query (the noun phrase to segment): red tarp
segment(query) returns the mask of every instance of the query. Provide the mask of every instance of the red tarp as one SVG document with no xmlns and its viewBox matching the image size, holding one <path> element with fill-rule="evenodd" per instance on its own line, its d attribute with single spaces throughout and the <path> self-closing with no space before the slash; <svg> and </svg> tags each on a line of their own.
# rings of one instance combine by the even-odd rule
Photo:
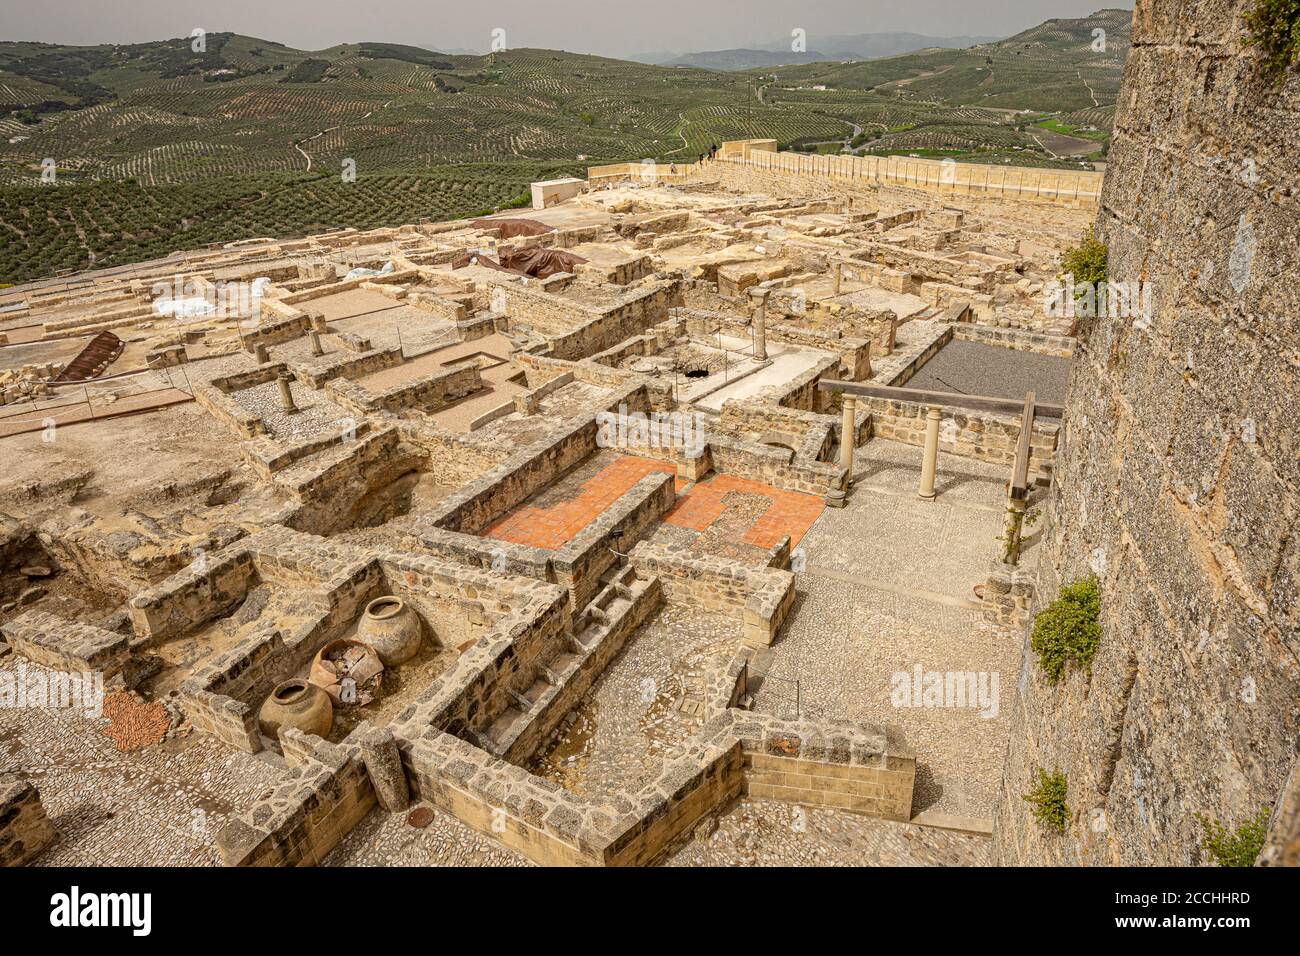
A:
<svg viewBox="0 0 1300 956">
<path fill-rule="evenodd" d="M 572 253 L 540 247 L 508 249 L 499 250 L 499 261 L 481 253 L 466 253 L 453 260 L 452 269 L 459 269 L 475 263 L 487 268 L 538 278 L 545 278 L 561 272 L 571 272 L 576 264 L 589 261 L 582 257 Z"/>
<path fill-rule="evenodd" d="M 499 262 L 507 268 L 537 278 L 544 278 L 562 272 L 572 272 L 574 265 L 587 262 L 585 258 L 572 253 L 541 247 L 499 250 Z"/>
</svg>

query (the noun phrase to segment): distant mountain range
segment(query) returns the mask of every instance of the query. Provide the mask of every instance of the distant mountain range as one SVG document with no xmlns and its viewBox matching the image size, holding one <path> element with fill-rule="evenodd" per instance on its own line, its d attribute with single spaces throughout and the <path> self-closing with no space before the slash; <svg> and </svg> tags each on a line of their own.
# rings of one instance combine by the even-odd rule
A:
<svg viewBox="0 0 1300 956">
<path fill-rule="evenodd" d="M 635 61 L 659 66 L 689 67 L 726 72 L 819 62 L 868 60 L 931 49 L 958 49 L 995 41 L 1001 38 L 981 36 L 936 37 L 907 32 L 883 32 L 851 35 L 814 36 L 807 39 L 817 49 L 794 53 L 791 49 L 792 40 L 788 38 L 763 44 L 756 47 L 686 53 L 656 53 L 630 57 Z"/>
<path fill-rule="evenodd" d="M 544 49 L 513 49 L 485 55 L 461 55 L 403 44 L 361 41 L 313 51 L 234 33 L 208 33 L 202 51 L 187 36 L 142 43 L 80 46 L 0 41 L 0 286 L 66 269 L 118 265 L 201 245 L 267 235 L 300 236 L 343 224 L 360 228 L 477 215 L 525 202 L 529 182 L 582 173 L 588 165 L 633 160 L 688 161 L 727 139 L 770 137 L 785 149 L 864 155 L 916 155 L 986 163 L 1075 168 L 1105 151 L 1129 40 L 1130 11 L 1106 9 L 1084 18 L 1050 20 L 1001 41 L 940 49 L 936 43 L 969 43 L 977 38 L 894 37 L 923 49 L 857 59 L 889 48 L 860 38 L 810 37 L 806 63 L 727 70 L 657 65 Z M 758 50 L 768 64 L 789 58 L 778 50 Z M 52 159 L 57 189 L 43 178 Z"/>
</svg>

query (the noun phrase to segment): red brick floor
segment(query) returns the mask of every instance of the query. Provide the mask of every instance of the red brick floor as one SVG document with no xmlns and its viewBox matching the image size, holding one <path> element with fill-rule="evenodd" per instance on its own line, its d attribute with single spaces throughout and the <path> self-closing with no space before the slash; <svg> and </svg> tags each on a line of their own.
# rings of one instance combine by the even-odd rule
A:
<svg viewBox="0 0 1300 956">
<path fill-rule="evenodd" d="M 694 485 L 679 501 L 666 518 L 666 523 L 703 532 L 727 509 L 722 498 L 732 492 L 742 492 L 771 499 L 771 505 L 751 526 L 741 539 L 746 543 L 762 549 L 772 548 L 786 535 L 790 536 L 793 549 L 823 511 L 824 501 L 818 497 L 777 489 L 759 482 L 724 474 L 719 474 Z"/>
<path fill-rule="evenodd" d="M 657 472 L 676 473 L 671 463 L 631 456 L 620 456 L 581 486 L 576 496 L 547 507 L 520 506 L 484 531 L 487 537 L 553 550 L 568 543 L 646 475 Z M 732 492 L 743 492 L 768 498 L 772 503 L 743 536 L 744 543 L 768 550 L 788 534 L 794 548 L 823 511 L 824 503 L 819 497 L 781 490 L 761 483 L 720 473 L 691 486 L 679 478 L 675 483 L 680 498 L 666 517 L 666 523 L 702 533 L 727 510 L 722 498 Z"/>
</svg>

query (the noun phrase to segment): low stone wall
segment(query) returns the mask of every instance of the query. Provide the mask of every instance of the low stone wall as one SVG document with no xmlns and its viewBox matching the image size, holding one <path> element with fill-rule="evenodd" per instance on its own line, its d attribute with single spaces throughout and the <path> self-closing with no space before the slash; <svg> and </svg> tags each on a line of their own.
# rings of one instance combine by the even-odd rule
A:
<svg viewBox="0 0 1300 956">
<path fill-rule="evenodd" d="M 445 369 L 426 377 L 397 385 L 377 393 L 370 392 L 364 385 L 344 378 L 334 378 L 325 385 L 325 389 L 337 403 L 361 415 L 379 412 L 395 413 L 414 408 L 430 411 L 445 407 L 464 397 L 483 390 L 484 386 L 477 366 L 469 365 Z"/>
<path fill-rule="evenodd" d="M 552 562 L 554 582 L 569 589 L 572 608 L 584 609 L 601 586 L 600 577 L 618 561 L 615 550 L 626 552 L 662 519 L 676 503 L 675 480 L 673 475 L 661 473 L 645 476 L 554 555 Z"/>
<path fill-rule="evenodd" d="M 882 737 L 868 743 L 859 728 L 847 723 L 803 721 L 781 721 L 761 715 L 746 715 L 736 727 L 744 742 L 745 793 L 750 797 L 851 811 L 898 821 L 910 820 L 916 766 L 914 757 L 889 754 Z"/>
<path fill-rule="evenodd" d="M 516 281 L 491 282 L 491 302 L 493 310 L 509 316 L 513 322 L 527 326 L 546 340 L 548 354 L 557 359 L 578 360 L 611 348 L 667 318 L 669 308 L 677 303 L 681 293 L 680 280 L 673 279 L 647 283 L 607 305 L 597 307 L 526 286 Z"/>
<path fill-rule="evenodd" d="M 461 486 L 475 480 L 485 472 L 502 464 L 509 456 L 509 449 L 473 442 L 466 436 L 426 427 L 419 423 L 402 422 L 400 426 L 401 440 L 424 453 L 423 467 L 426 473 L 435 478 L 440 485 Z"/>
<path fill-rule="evenodd" d="M 428 522 L 434 527 L 471 534 L 476 534 L 595 451 L 597 430 L 596 419 L 592 416 L 575 420 L 559 434 L 523 450 L 477 480 L 446 499 Z"/>
<path fill-rule="evenodd" d="M 575 639 L 565 658 L 559 658 L 549 666 L 548 686 L 534 702 L 525 715 L 527 719 L 514 727 L 506 738 L 497 742 L 494 750 L 513 763 L 524 767 L 547 742 L 565 717 L 584 697 L 622 650 L 628 640 L 663 603 L 662 589 L 658 578 L 642 578 L 632 569 L 620 570 L 574 622 Z"/>
<path fill-rule="evenodd" d="M 276 480 L 276 473 L 285 469 L 304 459 L 312 457 L 351 440 L 365 438 L 370 432 L 370 425 L 368 421 L 357 422 L 355 429 L 343 429 L 337 434 L 308 438 L 295 442 L 279 442 L 269 438 L 256 439 L 242 444 L 241 451 L 244 459 L 264 481 Z"/>
<path fill-rule="evenodd" d="M 288 367 L 297 380 L 315 389 L 320 389 L 331 379 L 340 378 L 355 379 L 370 373 L 401 365 L 403 361 L 401 349 L 395 347 L 388 349 L 380 349 L 358 355 L 350 354 L 346 357 L 326 356 L 311 362 L 290 363 Z"/>
<path fill-rule="evenodd" d="M 445 733 L 405 739 L 398 735 L 413 794 L 539 864 L 567 866 L 637 866 L 654 862 L 705 815 L 735 800 L 743 786 L 740 745 L 727 737 L 728 723 L 723 719 L 710 740 L 692 746 L 690 754 L 675 761 L 640 792 L 599 803 L 570 793 L 556 784 L 495 758 Z"/>
<path fill-rule="evenodd" d="M 591 384 L 625 393 L 609 407 L 614 408 L 621 402 L 627 405 L 629 411 L 646 411 L 648 407 L 646 391 L 650 383 L 647 377 L 638 373 L 609 367 L 592 357 L 578 362 L 525 353 L 517 353 L 514 357 L 515 362 L 524 369 L 529 384 L 534 387 L 567 374 L 572 374 L 575 381 Z"/>
<path fill-rule="evenodd" d="M 290 630 L 270 622 L 260 627 L 238 644 L 195 671 L 180 687 L 181 705 L 196 728 L 214 736 L 233 749 L 256 753 L 263 747 L 256 720 L 257 709 L 275 684 L 299 672 L 325 643 L 340 635 L 378 588 L 380 577 L 375 562 L 355 560 L 326 579 L 324 569 L 329 567 L 327 553 L 316 553 L 320 539 L 299 535 L 277 526 L 237 543 L 242 558 L 251 565 L 251 573 L 233 589 L 224 592 L 214 583 L 207 617 L 194 611 L 195 628 L 238 604 L 255 584 L 267 583 L 301 592 L 302 620 Z M 182 573 L 160 584 L 151 599 L 158 605 L 185 599 L 191 592 L 190 578 Z"/>
<path fill-rule="evenodd" d="M 831 301 L 805 301 L 800 293 L 775 291 L 768 298 L 769 328 L 778 338 L 810 328 L 828 333 L 838 333 L 869 342 L 874 356 L 886 356 L 892 353 L 896 344 L 898 316 L 891 310 L 868 310 Z"/>
<path fill-rule="evenodd" d="M 947 344 L 953 339 L 955 325 L 943 325 L 937 327 L 930 336 L 878 365 L 876 371 L 876 380 L 881 384 L 896 387 L 902 387 Z"/>
<path fill-rule="evenodd" d="M 217 836 L 217 848 L 226 866 L 283 866 L 318 865 L 334 849 L 344 836 L 377 805 L 376 793 L 362 761 L 359 745 L 347 742 L 340 746 L 318 740 L 308 757 L 288 772 L 284 781 L 247 813 L 225 825 Z"/>
<path fill-rule="evenodd" d="M 675 304 L 680 295 L 679 286 L 674 283 L 637 292 L 627 299 L 605 310 L 580 326 L 560 335 L 546 335 L 550 357 L 562 359 L 578 360 L 606 350 L 664 320 L 670 307 Z"/>
<path fill-rule="evenodd" d="M 245 541 L 239 541 L 211 555 L 207 555 L 153 587 L 145 589 L 130 599 L 127 605 L 135 633 L 155 644 L 186 634 L 221 614 L 228 613 L 247 593 L 257 572 Z"/>
<path fill-rule="evenodd" d="M 830 410 L 833 396 L 817 387 L 823 377 L 835 377 L 839 368 L 839 359 L 832 357 L 828 357 L 784 384 L 774 386 L 761 393 L 761 399 L 782 406 L 821 414 Z"/>
<path fill-rule="evenodd" d="M 293 316 L 261 321 L 255 330 L 243 334 L 242 339 L 245 350 L 252 352 L 257 345 L 273 345 L 305 336 L 311 327 L 311 318 L 307 315 L 299 313 Z"/>
<path fill-rule="evenodd" d="M 566 635 L 571 632 L 572 619 L 567 592 L 555 586 L 531 579 L 513 579 L 514 595 L 510 612 L 502 616 L 470 647 L 465 650 L 451 668 L 438 676 L 415 704 L 399 715 L 398 721 L 417 734 L 416 727 L 442 729 L 454 734 L 482 739 L 495 720 L 509 708 L 536 682 L 542 667 L 548 666 L 565 647 Z M 492 593 L 491 579 L 484 573 L 466 568 L 466 583 L 476 590 Z"/>
<path fill-rule="evenodd" d="M 45 812 L 38 789 L 29 781 L 11 780 L 0 780 L 0 867 L 26 866 L 36 860 L 46 848 L 58 838 L 59 834 Z"/>
<path fill-rule="evenodd" d="M 267 434 L 266 425 L 258 415 L 229 397 L 232 392 L 254 387 L 274 380 L 288 368 L 281 363 L 261 367 L 252 372 L 212 379 L 208 385 L 195 385 L 192 390 L 195 401 L 222 424 L 229 428 L 242 438 L 256 438 Z"/>
<path fill-rule="evenodd" d="M 401 477 L 425 467 L 429 459 L 422 449 L 402 441 L 400 430 L 391 427 L 368 433 L 361 433 L 355 440 L 332 442 L 333 448 L 314 462 L 312 470 L 299 469 L 289 473 L 278 473 L 274 480 L 300 504 L 284 521 L 290 528 L 315 534 L 326 534 L 355 525 L 373 495 L 382 491 Z"/>
<path fill-rule="evenodd" d="M 130 655 L 128 636 L 36 610 L 29 610 L 0 626 L 0 631 L 13 651 L 32 661 L 60 671 L 75 673 L 100 672 L 107 678 L 120 672 Z"/>
<path fill-rule="evenodd" d="M 940 426 L 940 450 L 964 457 L 1010 466 L 1014 464 L 1020 429 L 1020 419 L 1014 416 L 966 411 L 952 413 L 945 410 Z M 868 397 L 859 397 L 858 403 L 871 412 L 872 436 L 923 446 L 925 441 L 927 404 Z M 1060 429 L 1058 420 L 1036 419 L 1031 433 L 1029 467 L 1031 479 L 1049 477 L 1054 466 Z"/>
<path fill-rule="evenodd" d="M 716 471 L 732 474 L 785 490 L 820 496 L 843 489 L 848 477 L 847 472 L 836 463 L 818 461 L 805 457 L 798 457 L 803 448 L 796 451 L 742 440 L 710 435 L 708 441 L 708 452 L 712 466 Z"/>
<path fill-rule="evenodd" d="M 750 646 L 765 647 L 772 643 L 795 599 L 795 577 L 789 572 L 771 568 L 756 568 L 716 555 L 695 555 L 683 548 L 663 547 L 643 541 L 630 552 L 629 561 L 641 573 L 660 577 L 668 600 L 738 617 L 742 620 L 742 640 Z"/>
<path fill-rule="evenodd" d="M 954 324 L 954 337 L 958 339 L 981 342 L 1033 353 L 1066 358 L 1073 356 L 1077 340 L 1071 337 L 1014 329 L 1008 329 L 968 323 Z"/>
<path fill-rule="evenodd" d="M 464 302 L 458 301 L 436 294 L 428 292 L 413 292 L 407 298 L 407 303 L 430 313 L 437 318 L 452 322 L 461 322 L 469 318 L 469 309 Z"/>
<path fill-rule="evenodd" d="M 768 402 L 749 400 L 730 400 L 724 403 L 714 430 L 736 437 L 761 436 L 771 434 L 789 438 L 796 450 L 809 435 L 816 435 L 819 439 L 832 433 L 838 434 L 840 423 L 834 415 L 816 413 L 795 408 L 788 408 Z M 864 417 L 864 430 L 868 422 Z"/>
<path fill-rule="evenodd" d="M 532 649 L 554 625 L 530 629 L 539 609 L 548 600 L 557 607 L 559 626 L 567 626 L 567 607 L 554 601 L 559 590 L 498 574 L 490 575 L 422 556 L 336 546 L 324 539 L 275 527 L 252 536 L 243 542 L 254 565 L 258 580 L 299 594 L 300 621 L 289 630 L 269 623 L 194 673 L 180 688 L 182 704 L 195 726 L 236 749 L 255 752 L 262 747 L 255 712 L 276 683 L 302 672 L 322 646 L 344 634 L 370 600 L 389 593 L 401 597 L 421 616 L 430 638 L 448 647 L 472 644 L 495 631 L 497 650 L 513 646 L 520 659 L 503 654 L 503 667 L 539 656 Z M 503 606 L 522 616 L 510 618 Z"/>
<path fill-rule="evenodd" d="M 446 733 L 412 733 L 416 728 L 399 728 L 395 732 L 414 797 L 430 803 L 541 865 L 635 866 L 653 864 L 686 837 L 703 817 L 724 809 L 743 794 L 837 808 L 895 820 L 909 820 L 915 767 L 914 758 L 890 747 L 884 733 L 852 724 L 790 721 L 725 709 L 708 720 L 682 756 L 667 763 L 657 777 L 637 792 L 598 800 L 579 796 Z"/>
</svg>

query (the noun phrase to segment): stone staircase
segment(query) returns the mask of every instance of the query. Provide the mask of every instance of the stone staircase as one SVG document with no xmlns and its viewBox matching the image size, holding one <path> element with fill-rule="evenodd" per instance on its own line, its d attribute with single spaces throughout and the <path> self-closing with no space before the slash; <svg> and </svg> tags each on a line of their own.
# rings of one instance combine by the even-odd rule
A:
<svg viewBox="0 0 1300 956">
<path fill-rule="evenodd" d="M 576 616 L 570 633 L 548 662 L 539 667 L 534 681 L 524 692 L 511 692 L 514 700 L 479 737 L 483 746 L 495 755 L 518 764 L 530 758 L 546 740 L 569 709 L 577 703 L 622 648 L 628 638 L 663 601 L 659 578 L 641 573 L 631 566 L 615 565 L 601 577 L 602 587 L 593 600 Z"/>
</svg>

